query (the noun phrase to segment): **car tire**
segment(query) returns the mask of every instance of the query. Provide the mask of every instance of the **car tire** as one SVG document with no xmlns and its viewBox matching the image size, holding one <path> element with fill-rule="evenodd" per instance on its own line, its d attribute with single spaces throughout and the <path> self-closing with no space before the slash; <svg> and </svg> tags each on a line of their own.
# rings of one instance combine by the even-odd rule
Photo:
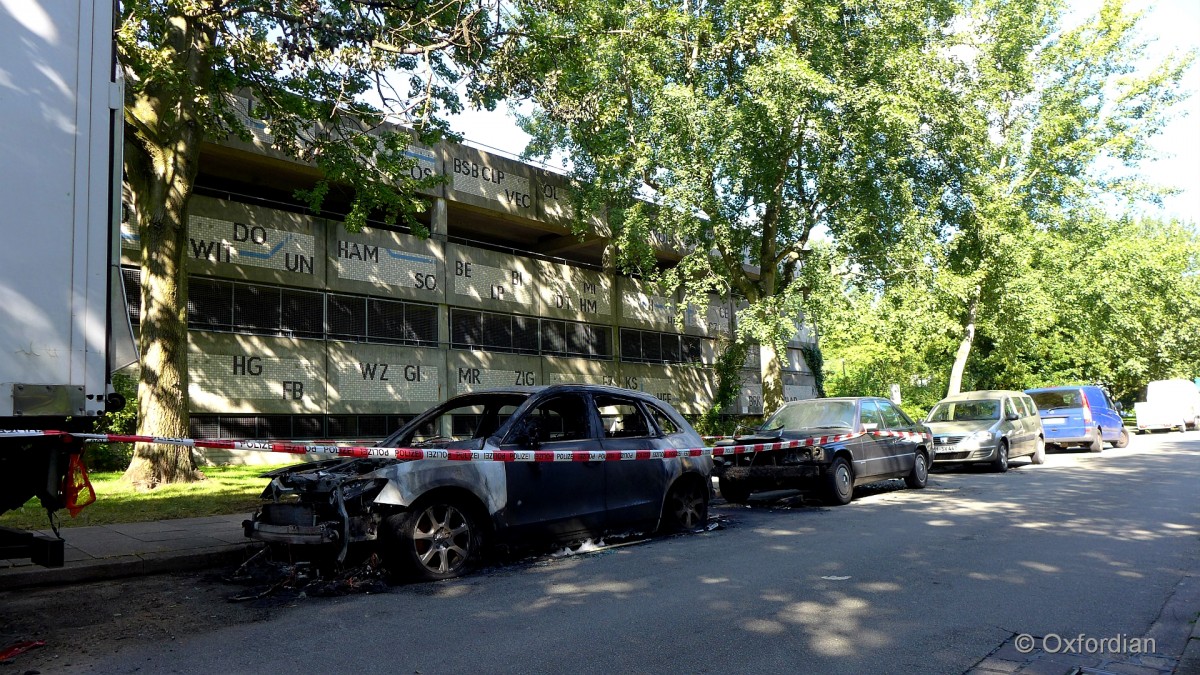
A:
<svg viewBox="0 0 1200 675">
<path fill-rule="evenodd" d="M 853 472 L 849 462 L 843 457 L 836 457 L 833 461 L 825 475 L 825 492 L 827 500 L 831 505 L 845 505 L 851 502 L 853 494 Z"/>
<path fill-rule="evenodd" d="M 922 489 L 927 485 L 929 461 L 926 453 L 922 450 L 918 450 L 915 456 L 913 469 L 905 478 L 905 484 L 910 489 Z"/>
<path fill-rule="evenodd" d="M 703 483 L 685 478 L 675 483 L 666 497 L 660 529 L 665 532 L 692 531 L 705 526 L 708 518 L 708 490 L 704 489 Z"/>
<path fill-rule="evenodd" d="M 1031 456 L 1031 462 L 1035 465 L 1040 465 L 1044 464 L 1046 455 L 1046 445 L 1043 437 L 1038 436 L 1036 440 L 1036 447 L 1035 451 Z"/>
<path fill-rule="evenodd" d="M 1001 439 L 997 447 L 996 458 L 992 461 L 991 466 L 992 470 L 998 473 L 1004 473 L 1008 471 L 1009 465 L 1009 451 L 1008 444 L 1006 439 Z"/>
<path fill-rule="evenodd" d="M 1130 437 L 1127 429 L 1122 428 L 1118 440 L 1114 444 L 1114 448 L 1125 448 L 1129 445 Z"/>
<path fill-rule="evenodd" d="M 437 580 L 453 578 L 462 575 L 477 561 L 482 544 L 482 531 L 470 509 L 456 499 L 435 498 L 427 501 L 419 500 L 410 509 L 387 518 L 385 524 L 390 538 L 388 556 L 396 563 L 388 565 L 394 573 L 406 572 L 422 580 Z"/>
<path fill-rule="evenodd" d="M 1088 446 L 1088 450 L 1093 453 L 1098 453 L 1103 451 L 1103 439 L 1101 430 L 1097 427 Z"/>
<path fill-rule="evenodd" d="M 721 476 L 718 480 L 718 485 L 721 495 L 727 502 L 737 504 L 745 504 L 748 500 L 751 493 L 749 487 L 744 481 L 732 479 Z"/>
</svg>

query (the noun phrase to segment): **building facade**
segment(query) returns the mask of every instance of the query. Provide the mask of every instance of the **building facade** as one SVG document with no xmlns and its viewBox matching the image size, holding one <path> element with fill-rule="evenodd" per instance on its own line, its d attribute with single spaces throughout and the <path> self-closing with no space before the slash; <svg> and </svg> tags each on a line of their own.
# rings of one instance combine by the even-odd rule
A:
<svg viewBox="0 0 1200 675">
<path fill-rule="evenodd" d="M 569 181 L 559 174 L 460 144 L 410 149 L 416 175 L 445 175 L 446 183 L 424 193 L 429 239 L 378 224 L 353 233 L 333 214 L 315 215 L 293 197 L 295 189 L 312 185 L 315 169 L 262 150 L 267 133 L 260 127 L 256 144 L 232 140 L 204 146 L 196 192 L 189 209 L 189 388 L 194 438 L 368 439 L 382 437 L 416 414 L 452 395 L 490 387 L 575 382 L 605 383 L 651 393 L 690 415 L 710 410 L 717 382 L 713 368 L 721 341 L 732 336 L 737 299 L 713 296 L 706 307 L 683 307 L 682 330 L 675 322 L 681 299 L 605 268 L 608 229 L 602 217 L 593 218 L 591 231 L 581 236 L 570 233 Z M 799 348 L 811 338 L 800 329 L 786 352 L 785 394 L 788 399 L 813 397 L 813 379 Z M 135 227 L 123 224 L 122 262 L 132 322 L 139 322 L 139 247 Z M 756 349 L 743 370 L 742 391 L 730 414 L 763 414 Z"/>
</svg>

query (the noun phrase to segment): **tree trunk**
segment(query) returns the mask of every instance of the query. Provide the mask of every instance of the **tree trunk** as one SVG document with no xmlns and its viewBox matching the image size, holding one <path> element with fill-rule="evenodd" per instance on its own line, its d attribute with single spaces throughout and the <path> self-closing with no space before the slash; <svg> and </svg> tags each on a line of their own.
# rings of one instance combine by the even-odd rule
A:
<svg viewBox="0 0 1200 675">
<path fill-rule="evenodd" d="M 170 437 L 185 437 L 189 435 L 188 413 L 187 348 L 188 344 L 186 307 L 187 287 L 185 248 L 187 243 L 186 213 L 182 198 L 183 186 L 168 190 L 169 196 L 157 222 L 139 222 L 138 230 L 141 240 L 142 274 L 139 349 L 141 356 L 138 392 L 139 417 L 137 434 Z M 132 461 L 122 479 L 137 485 L 151 487 L 166 483 L 193 481 L 199 478 L 190 448 L 158 444 L 137 444 Z M 185 191 L 190 194 L 190 182 Z"/>
<path fill-rule="evenodd" d="M 784 401 L 784 394 L 782 378 L 782 368 L 774 346 L 769 344 L 762 344 L 760 348 L 760 370 L 762 383 L 763 409 L 764 415 L 769 415 L 780 407 Z"/>
<path fill-rule="evenodd" d="M 980 299 L 980 294 L 977 288 L 971 298 L 964 327 L 964 336 L 957 351 L 951 374 L 947 392 L 947 396 L 958 394 L 961 390 L 963 373 L 972 348 L 975 331 L 976 316 Z"/>
<path fill-rule="evenodd" d="M 205 91 L 212 70 L 207 61 L 216 34 L 212 27 L 196 23 L 192 17 L 177 13 L 172 17 L 163 50 L 174 63 L 170 71 L 183 77 L 147 77 L 142 88 L 126 106 L 126 178 L 141 245 L 141 314 L 139 336 L 140 363 L 138 435 L 185 438 L 189 435 L 187 295 L 188 206 L 198 169 L 199 148 L 204 132 L 197 114 L 198 91 Z M 191 448 L 159 444 L 136 444 L 132 461 L 122 479 L 135 485 L 153 487 L 165 483 L 193 481 L 203 477 L 197 472 Z"/>
</svg>

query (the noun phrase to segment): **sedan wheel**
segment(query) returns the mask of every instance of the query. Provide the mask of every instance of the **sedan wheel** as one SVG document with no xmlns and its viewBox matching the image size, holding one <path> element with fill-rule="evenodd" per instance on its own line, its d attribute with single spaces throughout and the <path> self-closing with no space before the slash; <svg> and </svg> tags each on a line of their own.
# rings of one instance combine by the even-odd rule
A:
<svg viewBox="0 0 1200 675">
<path fill-rule="evenodd" d="M 1031 457 L 1032 464 L 1039 465 L 1043 464 L 1045 462 L 1046 448 L 1044 439 L 1040 436 L 1036 439 L 1036 449 L 1034 453 Z"/>
<path fill-rule="evenodd" d="M 403 566 L 420 578 L 428 580 L 455 578 L 465 572 L 477 556 L 481 544 L 479 527 L 464 507 L 453 501 L 436 500 L 430 503 L 418 505 L 412 510 L 390 517 L 388 523 L 393 539 L 393 545 Z"/>
<path fill-rule="evenodd" d="M 926 486 L 928 477 L 928 459 L 923 451 L 918 451 L 915 457 L 914 466 L 909 475 L 905 477 L 906 486 L 911 489 L 922 489 Z"/>
<path fill-rule="evenodd" d="M 826 495 L 830 503 L 834 505 L 845 505 L 851 501 L 853 493 L 853 473 L 847 460 L 843 457 L 836 457 L 831 465 L 825 477 L 826 485 Z"/>
<path fill-rule="evenodd" d="M 1007 472 L 1009 465 L 1009 458 L 1007 441 L 1002 439 L 999 443 L 996 456 L 991 465 L 992 469 L 996 472 L 1003 473 Z"/>
<path fill-rule="evenodd" d="M 708 511 L 708 494 L 703 485 L 693 481 L 683 480 L 675 483 L 667 497 L 662 522 L 662 529 L 668 531 L 686 531 L 695 530 L 702 527 L 707 523 Z"/>
</svg>

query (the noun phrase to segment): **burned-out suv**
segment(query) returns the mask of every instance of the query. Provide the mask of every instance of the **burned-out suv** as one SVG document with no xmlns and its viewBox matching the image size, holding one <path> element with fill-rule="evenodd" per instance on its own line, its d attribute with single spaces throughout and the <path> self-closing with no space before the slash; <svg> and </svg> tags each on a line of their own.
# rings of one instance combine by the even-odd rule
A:
<svg viewBox="0 0 1200 675">
<path fill-rule="evenodd" d="M 593 461 L 505 462 L 426 459 L 411 461 L 383 458 L 333 459 L 277 470 L 262 497 L 268 500 L 245 526 L 246 535 L 260 541 L 309 547 L 313 551 L 344 558 L 350 546 L 378 546 L 388 567 L 427 579 L 449 578 L 463 573 L 478 557 L 484 544 L 511 543 L 547 538 L 569 540 L 612 531 L 697 528 L 707 520 L 712 460 L 706 457 Z M 457 396 L 425 412 L 380 443 L 380 447 L 435 448 L 453 450 L 627 451 L 618 456 L 638 456 L 637 451 L 698 448 L 703 441 L 671 405 L 640 392 L 595 385 L 555 385 L 546 387 L 501 389 Z"/>
</svg>

